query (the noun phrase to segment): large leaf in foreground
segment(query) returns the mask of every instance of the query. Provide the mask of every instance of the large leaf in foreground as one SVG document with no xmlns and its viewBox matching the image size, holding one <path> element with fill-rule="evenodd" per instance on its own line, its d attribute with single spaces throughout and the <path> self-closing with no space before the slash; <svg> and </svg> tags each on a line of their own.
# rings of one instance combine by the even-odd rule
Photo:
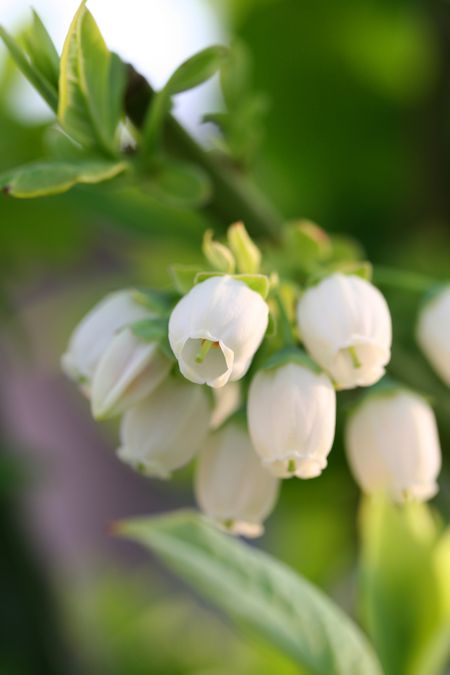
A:
<svg viewBox="0 0 450 675">
<path fill-rule="evenodd" d="M 22 198 L 32 198 L 63 193 L 79 183 L 84 184 L 93 184 L 108 180 L 123 172 L 127 167 L 126 162 L 116 162 L 101 160 L 90 159 L 79 161 L 58 161 L 38 162 L 22 166 L 0 175 L 0 189 L 15 197 Z"/>
<path fill-rule="evenodd" d="M 162 558 L 170 568 L 191 584 L 195 589 L 235 619 L 272 644 L 299 664 L 319 675 L 381 675 L 381 670 L 369 644 L 357 627 L 321 592 L 291 570 L 268 555 L 218 531 L 197 514 L 189 512 L 178 513 L 150 518 L 136 519 L 120 523 L 117 529 L 121 534 L 143 544 Z"/>
</svg>

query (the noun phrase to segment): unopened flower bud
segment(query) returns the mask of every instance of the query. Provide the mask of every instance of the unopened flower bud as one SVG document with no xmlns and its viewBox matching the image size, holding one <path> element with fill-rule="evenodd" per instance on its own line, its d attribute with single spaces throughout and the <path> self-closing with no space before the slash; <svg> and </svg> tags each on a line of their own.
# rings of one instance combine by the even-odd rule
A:
<svg viewBox="0 0 450 675">
<path fill-rule="evenodd" d="M 296 363 L 288 363 L 278 367 L 259 371 L 252 381 L 249 392 L 248 403 L 248 415 L 249 431 L 253 444 L 263 463 L 271 472 L 280 477 L 296 476 L 300 478 L 312 478 L 318 476 L 327 465 L 327 458 L 333 443 L 335 427 L 336 399 L 334 388 L 326 375 L 315 372 L 310 367 Z"/>
<path fill-rule="evenodd" d="M 380 291 L 367 281 L 357 276 L 337 273 L 326 278 L 316 285 L 305 291 L 298 304 L 297 316 L 300 336 L 313 359 L 330 375 L 338 389 L 347 389 L 359 386 L 368 386 L 378 381 L 384 373 L 384 368 L 389 361 L 392 336 L 390 313 L 386 302 Z"/>
<path fill-rule="evenodd" d="M 429 300 L 420 312 L 417 330 L 417 339 L 421 348 L 436 372 L 450 388 L 450 285 L 448 285 Z"/>
<path fill-rule="evenodd" d="M 357 482 L 365 492 L 370 493 L 385 491 L 398 501 L 412 497 L 421 500 L 428 500 L 438 491 L 436 480 L 441 466 L 441 454 L 436 423 L 432 409 L 422 397 L 406 390 L 398 389 L 370 393 L 358 406 L 349 419 L 346 432 L 347 453 L 351 469 Z"/>
<path fill-rule="evenodd" d="M 226 275 L 211 278 L 196 285 L 181 299 L 172 312 L 169 323 L 169 339 L 171 347 L 178 361 L 181 372 L 185 377 L 193 382 L 201 384 L 205 383 L 215 388 L 224 386 L 227 382 L 240 379 L 249 368 L 251 361 L 263 338 L 268 324 L 268 306 L 259 294 L 251 289 L 243 282 Z"/>
<path fill-rule="evenodd" d="M 173 471 L 187 464 L 202 447 L 209 429 L 210 409 L 207 393 L 204 388 L 192 385 L 178 378 L 168 377 L 155 391 L 124 414 L 121 425 L 121 446 L 118 451 L 118 456 L 125 462 L 145 475 L 168 478 Z"/>
<path fill-rule="evenodd" d="M 72 379 L 82 384 L 89 392 L 91 379 L 98 364 L 110 342 L 119 329 L 126 325 L 147 317 L 149 310 L 134 301 L 130 290 L 122 290 L 108 295 L 93 308 L 83 319 L 74 330 L 70 339 L 68 348 L 61 361 L 64 372 Z"/>
<path fill-rule="evenodd" d="M 160 350 L 156 343 L 148 343 L 136 337 L 129 328 L 125 328 L 113 337 L 103 356 L 100 360 L 92 378 L 91 395 L 92 414 L 97 419 L 105 419 L 121 413 L 152 392 L 167 376 L 173 364 Z"/>
<path fill-rule="evenodd" d="M 230 532 L 248 537 L 256 537 L 263 533 L 263 522 L 273 509 L 277 496 L 278 480 L 263 468 L 252 446 L 247 432 L 236 423 L 230 422 L 209 437 L 206 447 L 199 455 L 195 486 L 197 501 L 205 514 Z"/>
<path fill-rule="evenodd" d="M 237 222 L 230 226 L 227 233 L 228 241 L 232 252 L 236 260 L 238 268 L 240 272 L 253 274 L 258 272 L 261 264 L 261 252 L 251 238 L 242 222 Z"/>
</svg>

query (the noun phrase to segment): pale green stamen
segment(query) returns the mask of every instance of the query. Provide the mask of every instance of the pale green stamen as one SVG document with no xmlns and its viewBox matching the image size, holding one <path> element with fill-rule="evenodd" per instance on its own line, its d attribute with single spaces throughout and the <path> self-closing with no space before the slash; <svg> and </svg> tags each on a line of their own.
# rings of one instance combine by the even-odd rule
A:
<svg viewBox="0 0 450 675">
<path fill-rule="evenodd" d="M 348 352 L 349 354 L 354 368 L 360 368 L 362 365 L 361 361 L 360 361 L 356 351 L 356 348 L 353 346 L 348 348 Z"/>
<path fill-rule="evenodd" d="M 295 459 L 290 459 L 289 461 L 288 459 L 287 470 L 290 473 L 295 473 L 296 469 L 296 463 Z"/>
<path fill-rule="evenodd" d="M 200 348 L 195 358 L 195 362 L 199 364 L 203 363 L 203 362 L 211 348 L 212 347 L 216 344 L 208 340 L 203 340 L 202 338 Z"/>
</svg>

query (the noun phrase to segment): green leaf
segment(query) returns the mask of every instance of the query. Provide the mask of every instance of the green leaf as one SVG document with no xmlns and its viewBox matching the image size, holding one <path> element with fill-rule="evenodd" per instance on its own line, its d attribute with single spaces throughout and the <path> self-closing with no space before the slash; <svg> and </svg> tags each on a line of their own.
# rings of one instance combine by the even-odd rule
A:
<svg viewBox="0 0 450 675">
<path fill-rule="evenodd" d="M 53 89 L 56 95 L 58 91 L 59 71 L 59 55 L 47 31 L 38 14 L 33 10 L 33 24 L 23 37 L 27 52 L 31 61 L 34 66 Z"/>
<path fill-rule="evenodd" d="M 149 156 L 153 155 L 159 142 L 164 120 L 171 108 L 171 97 L 177 94 L 195 87 L 207 80 L 221 67 L 228 55 L 228 49 L 223 46 L 211 46 L 199 52 L 180 65 L 174 72 L 162 90 L 156 94 L 150 107 L 143 126 L 142 149 L 143 154 Z"/>
<path fill-rule="evenodd" d="M 29 61 L 24 52 L 14 39 L 8 33 L 1 25 L 0 27 L 0 36 L 3 40 L 11 56 L 14 60 L 19 68 L 32 85 L 40 94 L 44 99 L 52 110 L 56 111 L 58 104 L 58 96 L 57 92 L 51 84 L 44 78 L 36 67 Z"/>
<path fill-rule="evenodd" d="M 283 243 L 288 253 L 295 256 L 296 263 L 300 269 L 307 269 L 313 264 L 330 256 L 332 247 L 330 239 L 324 230 L 314 223 L 306 220 L 301 220 L 288 223 L 285 227 L 283 234 Z"/>
<path fill-rule="evenodd" d="M 166 161 L 154 167 L 149 181 L 145 183 L 145 190 L 159 201 L 172 207 L 195 208 L 204 205 L 210 198 L 212 191 L 211 182 L 206 172 L 192 164 L 176 161 Z"/>
<path fill-rule="evenodd" d="M 381 660 L 386 675 L 440 675 L 443 671 L 450 649 L 450 530 L 443 531 L 430 508 L 422 503 L 409 503 L 401 508 L 380 496 L 364 500 L 360 519 L 362 542 L 361 578 L 361 603 L 365 622 Z"/>
<path fill-rule="evenodd" d="M 210 78 L 221 68 L 228 57 L 229 51 L 225 46 L 219 45 L 215 45 L 207 48 L 199 52 L 188 59 L 177 68 L 169 79 L 164 89 L 170 97 L 171 96 L 193 88 L 201 84 Z"/>
<path fill-rule="evenodd" d="M 98 146 L 111 155 L 115 152 L 115 133 L 120 119 L 122 94 L 125 83 L 124 67 L 116 55 L 109 52 L 93 18 L 82 2 L 72 22 L 64 44 L 61 59 L 59 90 L 58 119 L 68 134 L 84 146 L 91 147 Z"/>
<path fill-rule="evenodd" d="M 380 667 L 366 639 L 349 618 L 322 593 L 308 582 L 272 557 L 218 531 L 195 513 L 179 512 L 174 514 L 150 518 L 130 520 L 119 524 L 117 532 L 144 545 L 161 557 L 170 568 L 194 587 L 197 591 L 255 634 L 263 638 L 300 665 L 319 675 L 381 675 Z"/>
<path fill-rule="evenodd" d="M 125 66 L 117 55 L 109 51 L 97 26 L 90 12 L 85 10 L 80 20 L 79 45 L 79 65 L 80 81 L 94 129 L 98 139 L 105 148 L 114 150 L 116 132 L 122 113 L 122 103 L 125 84 Z"/>
<path fill-rule="evenodd" d="M 0 189 L 15 197 L 22 198 L 30 198 L 58 194 L 66 191 L 78 183 L 91 184 L 98 183 L 115 177 L 127 168 L 127 164 L 123 162 L 109 162 L 105 160 L 98 160 L 93 159 L 75 162 L 54 161 L 50 162 L 40 162 L 22 166 L 8 172 L 0 176 Z"/>
</svg>

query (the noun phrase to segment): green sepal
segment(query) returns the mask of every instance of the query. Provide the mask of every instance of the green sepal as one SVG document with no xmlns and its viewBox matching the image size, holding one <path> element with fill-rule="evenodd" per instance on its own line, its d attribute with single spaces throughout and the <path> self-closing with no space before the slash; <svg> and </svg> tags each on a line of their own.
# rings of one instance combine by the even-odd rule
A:
<svg viewBox="0 0 450 675">
<path fill-rule="evenodd" d="M 434 405 L 432 397 L 425 393 L 414 389 L 403 383 L 396 380 L 388 375 L 386 375 L 375 384 L 367 388 L 356 400 L 346 407 L 345 412 L 349 419 L 366 401 L 376 398 L 386 398 L 393 397 L 400 393 L 407 393 L 420 397 L 430 405 Z"/>
<path fill-rule="evenodd" d="M 197 284 L 216 276 L 230 276 L 235 280 L 244 282 L 250 289 L 258 293 L 264 300 L 267 298 L 270 288 L 270 283 L 269 279 L 266 275 L 258 274 L 247 274 L 225 275 L 225 273 L 215 272 L 199 272 L 195 277 L 194 283 Z"/>
<path fill-rule="evenodd" d="M 373 272 L 373 268 L 370 262 L 366 261 L 362 261 L 360 262 L 354 262 L 338 263 L 321 269 L 317 271 L 307 279 L 305 286 L 308 288 L 315 286 L 328 277 L 338 273 L 350 276 L 357 276 L 369 282 L 372 280 Z"/>
<path fill-rule="evenodd" d="M 139 304 L 147 308 L 151 311 L 160 316 L 168 314 L 179 299 L 180 297 L 179 293 L 174 290 L 136 289 L 132 291 L 132 299 Z"/>
<path fill-rule="evenodd" d="M 159 347 L 165 356 L 173 360 L 174 356 L 168 340 L 168 317 L 164 318 L 153 318 L 143 319 L 133 323 L 129 327 L 135 336 L 144 342 L 157 343 Z"/>
<path fill-rule="evenodd" d="M 196 284 L 196 278 L 198 274 L 209 274 L 202 271 L 202 267 L 191 265 L 173 264 L 175 265 L 170 266 L 169 270 L 174 282 L 176 289 L 182 294 L 186 293 Z M 209 276 L 215 276 L 213 273 Z"/>
<path fill-rule="evenodd" d="M 266 370 L 280 367 L 290 363 L 293 363 L 308 368 L 318 374 L 323 374 L 322 370 L 304 351 L 297 347 L 288 347 L 272 354 L 261 366 L 261 369 Z"/>
</svg>

